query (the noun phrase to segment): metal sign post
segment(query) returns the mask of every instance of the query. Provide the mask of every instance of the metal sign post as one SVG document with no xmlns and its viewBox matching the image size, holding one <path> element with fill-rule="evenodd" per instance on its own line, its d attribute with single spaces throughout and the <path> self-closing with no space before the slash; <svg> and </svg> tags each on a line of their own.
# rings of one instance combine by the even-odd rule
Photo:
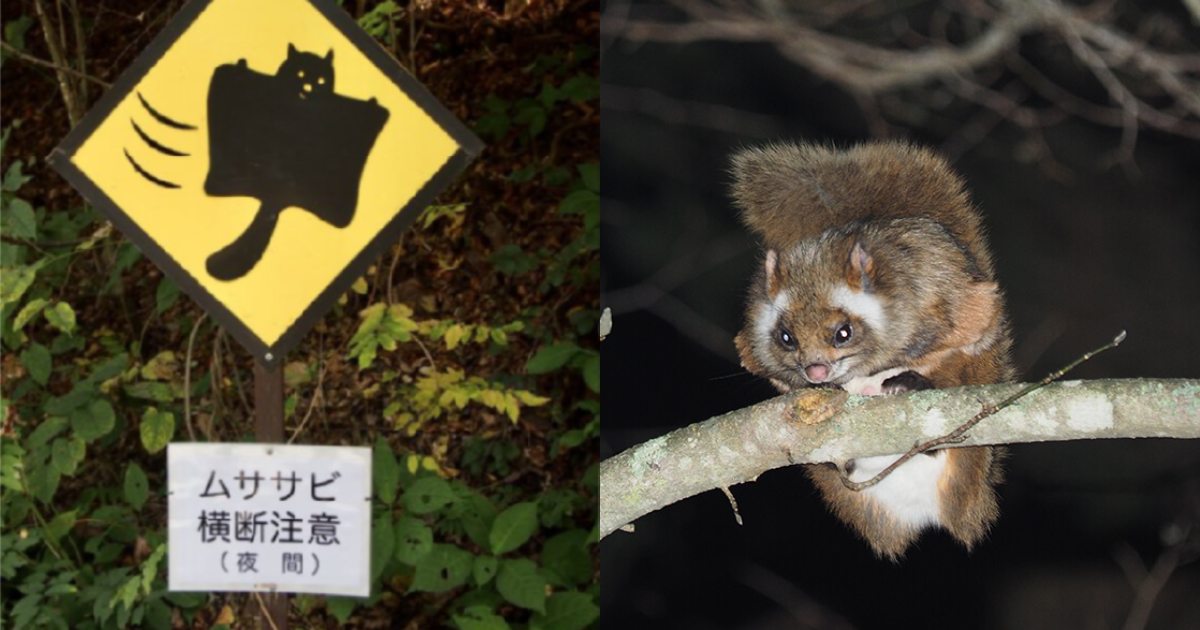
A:
<svg viewBox="0 0 1200 630">
<path fill-rule="evenodd" d="M 271 369 L 256 361 L 254 366 L 255 388 L 255 428 L 256 440 L 261 443 L 280 443 L 284 442 L 283 413 L 283 369 L 278 367 Z M 256 616 L 260 630 L 289 630 L 288 613 L 290 598 L 288 594 L 274 593 L 261 593 L 263 606 L 256 607 Z"/>
</svg>

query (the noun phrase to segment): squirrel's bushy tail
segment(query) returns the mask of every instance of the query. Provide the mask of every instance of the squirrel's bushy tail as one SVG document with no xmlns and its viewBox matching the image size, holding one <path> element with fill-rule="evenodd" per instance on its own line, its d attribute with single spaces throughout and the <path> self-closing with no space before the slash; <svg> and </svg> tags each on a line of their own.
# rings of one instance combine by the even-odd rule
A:
<svg viewBox="0 0 1200 630">
<path fill-rule="evenodd" d="M 845 150 L 814 144 L 779 143 L 740 151 L 732 158 L 732 195 L 745 224 L 762 239 L 768 249 L 782 250 L 831 228 L 862 221 L 925 216 L 946 226 L 952 235 L 971 253 L 988 276 L 992 276 L 992 265 L 983 236 L 981 216 L 972 205 L 962 179 L 954 173 L 944 159 L 929 150 L 903 141 L 864 143 Z"/>
</svg>

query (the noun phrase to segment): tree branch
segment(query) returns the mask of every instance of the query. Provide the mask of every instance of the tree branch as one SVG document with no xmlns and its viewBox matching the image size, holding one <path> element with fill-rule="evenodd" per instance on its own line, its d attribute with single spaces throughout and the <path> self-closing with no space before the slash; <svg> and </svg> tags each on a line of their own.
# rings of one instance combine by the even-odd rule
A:
<svg viewBox="0 0 1200 630">
<path fill-rule="evenodd" d="M 863 11 L 859 3 L 781 3 L 774 0 L 667 0 L 684 18 L 655 19 L 649 15 L 606 15 L 600 31 L 605 37 L 637 44 L 649 42 L 682 44 L 705 41 L 758 42 L 773 46 L 784 58 L 843 89 L 857 101 L 874 134 L 886 135 L 888 122 L 879 114 L 887 100 L 900 99 L 905 111 L 922 110 L 926 113 L 944 108 L 935 98 L 940 85 L 1012 122 L 1029 135 L 1036 135 L 1063 114 L 1081 115 L 1093 122 L 1122 129 L 1117 158 L 1132 166 L 1132 151 L 1142 126 L 1189 138 L 1200 138 L 1200 54 L 1184 39 L 1151 38 L 1123 29 L 1109 2 L 1083 8 L 1057 0 L 1003 0 L 993 3 L 970 1 L 939 6 L 934 17 L 895 27 L 902 10 Z M 1032 66 L 1019 42 L 1034 38 L 1051 47 L 1062 46 L 1101 85 L 1111 103 L 1092 102 L 1066 87 L 1080 82 L 1074 78 L 1057 85 L 1040 74 L 1029 84 L 1049 102 L 1027 105 L 999 96 L 989 86 L 1001 77 L 1005 65 Z M 952 22 L 965 32 L 962 37 L 948 38 L 946 25 Z"/>
<path fill-rule="evenodd" d="M 601 464 L 600 534 L 602 538 L 643 515 L 700 492 L 754 480 L 765 471 L 795 463 L 842 462 L 850 458 L 907 452 L 915 441 L 942 436 L 976 414 L 983 402 L 1003 400 L 1023 387 L 1020 383 L 922 391 L 906 395 L 852 398 L 842 391 L 802 390 L 674 431 L 616 455 Z M 1200 380 L 1166 379 L 1072 381 L 1050 384 L 975 426 L 960 446 L 1086 439 L 1151 437 L 1200 438 Z"/>
</svg>

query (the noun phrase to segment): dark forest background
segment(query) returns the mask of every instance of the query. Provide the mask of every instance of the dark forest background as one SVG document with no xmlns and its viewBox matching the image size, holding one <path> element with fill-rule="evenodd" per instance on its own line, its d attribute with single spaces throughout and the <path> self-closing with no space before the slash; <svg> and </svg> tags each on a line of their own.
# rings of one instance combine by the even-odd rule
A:
<svg viewBox="0 0 1200 630">
<path fill-rule="evenodd" d="M 614 330 L 604 343 L 605 415 L 602 449 L 605 457 L 679 427 L 772 397 L 774 389 L 740 369 L 731 338 L 741 326 L 746 283 L 758 262 L 757 245 L 738 223 L 727 193 L 729 155 L 740 148 L 777 140 L 820 141 L 842 146 L 872 138 L 904 138 L 942 151 L 965 178 L 986 219 L 1012 319 L 1016 363 L 1024 380 L 1036 380 L 1128 329 L 1128 342 L 1078 368 L 1070 378 L 1199 377 L 1200 373 L 1200 116 L 1194 99 L 1161 86 L 1162 70 L 1118 59 L 1104 32 L 1168 59 L 1194 97 L 1200 72 L 1200 18 L 1176 2 L 1129 3 L 713 2 L 680 0 L 648 3 L 607 2 L 602 17 L 602 304 L 613 309 Z M 826 511 L 798 468 L 770 471 L 754 483 L 733 487 L 745 525 L 737 526 L 725 497 L 711 491 L 642 518 L 635 534 L 615 533 L 601 543 L 603 625 L 611 629 L 806 628 L 1199 628 L 1200 443 L 1165 439 L 1017 445 L 1013 449 L 1002 494 L 1002 515 L 988 541 L 969 554 L 942 532 L 928 532 L 900 564 L 881 561 Z M 1033 6 L 1050 16 L 977 64 L 896 78 L 883 71 L 912 51 L 943 51 L 946 62 Z M 1135 119 L 1120 104 L 1128 93 L 1141 105 Z"/>
</svg>

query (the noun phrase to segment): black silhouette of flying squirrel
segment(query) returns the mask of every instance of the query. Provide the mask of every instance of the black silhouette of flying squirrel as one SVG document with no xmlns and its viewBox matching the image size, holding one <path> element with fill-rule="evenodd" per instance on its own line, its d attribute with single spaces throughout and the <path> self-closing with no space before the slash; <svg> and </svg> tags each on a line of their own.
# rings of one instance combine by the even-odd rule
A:
<svg viewBox="0 0 1200 630">
<path fill-rule="evenodd" d="M 899 142 L 883 142 L 840 150 L 814 145 L 778 144 L 741 151 L 733 157 L 733 198 L 744 222 L 765 246 L 762 263 L 751 284 L 745 324 L 735 341 L 743 366 L 784 392 L 803 387 L 841 387 L 855 394 L 871 395 L 1012 381 L 1015 375 L 1009 359 L 1011 341 L 1004 307 L 978 211 L 972 205 L 963 183 L 944 160 L 925 149 Z M 843 485 L 838 469 L 828 463 L 804 466 L 832 511 L 861 535 L 878 554 L 896 561 L 925 528 L 941 526 L 969 548 L 980 541 L 999 514 L 993 485 L 1001 480 L 1002 449 L 991 447 L 950 448 L 913 458 L 876 485 L 856 493 Z M 848 460 L 843 467 L 854 482 L 869 479 L 896 460 L 896 455 Z"/>
</svg>

